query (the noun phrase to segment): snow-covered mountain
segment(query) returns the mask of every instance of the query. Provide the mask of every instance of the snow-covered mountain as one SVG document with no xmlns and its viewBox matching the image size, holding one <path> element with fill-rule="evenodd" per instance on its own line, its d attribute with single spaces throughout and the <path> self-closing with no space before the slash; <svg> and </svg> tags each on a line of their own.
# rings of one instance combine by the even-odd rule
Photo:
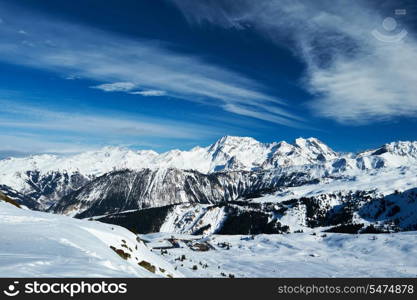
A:
<svg viewBox="0 0 417 300">
<path fill-rule="evenodd" d="M 160 169 L 175 168 L 183 170 L 194 170 L 206 174 L 221 171 L 237 170 L 244 171 L 303 165 L 314 163 L 321 163 L 335 159 L 338 155 L 326 145 L 314 138 L 305 139 L 299 138 L 292 145 L 285 142 L 263 144 L 250 137 L 240 137 L 226 136 L 207 147 L 196 147 L 188 151 L 173 150 L 159 154 L 154 151 L 148 150 L 135 151 L 118 147 L 106 147 L 97 151 L 92 151 L 70 156 L 62 156 L 46 154 L 20 158 L 8 158 L 0 161 L 0 184 L 6 185 L 40 202 L 43 207 L 47 207 L 63 196 L 79 188 L 92 179 L 112 171 L 125 169 L 136 170 L 147 168 L 155 170 Z"/>
<path fill-rule="evenodd" d="M 243 197 L 271 193 L 290 187 L 337 182 L 342 185 L 347 181 L 369 182 L 371 188 L 374 181 L 388 171 L 398 168 L 408 169 L 417 163 L 417 142 L 394 142 L 375 149 L 357 153 L 339 154 L 316 138 L 297 139 L 291 144 L 285 142 L 261 143 L 252 138 L 226 136 L 207 147 L 196 147 L 188 151 L 174 150 L 159 154 L 153 151 L 135 151 L 127 149 L 107 147 L 97 151 L 92 151 L 70 156 L 40 155 L 23 158 L 10 158 L 0 161 L 0 184 L 38 203 L 37 209 L 45 210 L 52 206 L 49 211 L 73 215 L 92 216 L 126 210 L 186 203 L 197 203 L 202 204 L 236 200 Z"/>
<path fill-rule="evenodd" d="M 102 216 L 101 221 L 119 224 L 140 232 L 151 230 L 195 234 L 201 233 L 248 234 L 292 232 L 318 227 L 347 232 L 362 230 L 413 230 L 417 228 L 417 217 L 416 210 L 417 166 L 413 164 L 399 167 L 387 167 L 388 163 L 392 163 L 392 159 L 380 166 L 371 167 L 360 165 L 364 158 L 381 160 L 387 159 L 375 153 L 378 149 L 367 155 L 361 153 L 354 157 L 337 158 L 319 163 L 269 169 L 258 169 L 254 171 L 231 171 L 206 174 L 191 170 L 169 169 L 146 169 L 139 171 L 125 170 L 108 173 L 92 181 L 79 190 L 64 197 L 53 205 L 49 211 L 83 218 Z M 338 164 L 342 159 L 350 163 L 345 165 Z"/>
<path fill-rule="evenodd" d="M 307 258 L 323 256 L 320 266 L 321 273 L 316 270 L 314 274 L 332 275 L 337 265 L 327 264 L 324 270 L 321 265 L 332 256 L 336 241 L 344 241 L 363 247 L 368 239 L 364 237 L 341 237 L 335 233 L 379 233 L 417 230 L 417 142 L 396 142 L 358 153 L 337 153 L 316 138 L 298 139 L 292 144 L 284 142 L 264 144 L 251 138 L 225 137 L 207 147 L 196 147 L 188 151 L 175 150 L 159 154 L 153 151 L 136 151 L 120 148 L 110 148 L 69 156 L 43 155 L 20 158 L 11 158 L 0 161 L 0 199 L 20 205 L 22 209 L 0 202 L 1 239 L 6 242 L 0 251 L 17 253 L 16 259 L 0 262 L 0 274 L 7 274 L 19 264 L 21 257 L 27 257 L 28 264 L 20 276 L 75 276 L 78 265 L 96 276 L 168 276 L 197 275 L 194 266 L 170 256 L 171 265 L 149 251 L 143 243 L 132 239 L 132 234 L 116 226 L 116 224 L 138 233 L 161 232 L 148 238 L 178 235 L 183 238 L 170 238 L 155 243 L 175 244 L 183 242 L 184 247 L 169 249 L 174 252 L 195 251 L 195 246 L 217 250 L 208 260 L 233 247 L 244 249 L 230 270 L 234 275 L 240 263 L 247 263 L 243 257 L 248 253 L 252 256 L 264 255 L 270 265 L 270 251 L 257 251 L 258 243 L 248 246 L 253 241 L 265 241 L 262 234 L 293 233 L 287 243 L 309 247 L 314 244 L 315 253 L 310 253 Z M 201 262 L 201 274 L 223 277 L 227 268 L 221 269 L 212 261 L 207 264 Z M 402 246 L 412 247 L 414 235 L 398 234 Z M 382 266 L 389 274 L 408 275 L 415 269 L 392 272 L 393 263 Z M 357 257 L 356 251 L 345 251 L 345 242 L 337 248 L 340 253 Z M 372 271 L 373 263 L 361 271 L 341 274 L 367 274 Z M 31 211 L 42 210 L 67 216 L 61 216 Z M 404 260 L 409 250 L 397 252 Z M 238 239 L 229 235 L 255 235 Z M 298 260 L 284 259 L 295 267 Z M 282 251 L 286 246 L 276 249 L 265 244 L 272 251 Z M 216 245 L 206 246 L 217 239 L 221 242 Z M 187 235 L 203 235 L 203 238 L 191 238 Z M 299 235 L 303 241 L 310 239 L 313 244 L 300 242 Z M 277 270 L 270 268 L 270 277 Z M 68 216 L 91 220 L 76 220 Z M 33 245 L 43 253 L 33 251 Z M 55 251 L 66 255 L 54 256 Z M 249 272 L 238 276 L 258 274 Z M 304 274 L 300 270 L 290 274 Z M 54 265 L 53 273 L 48 267 Z M 33 260 L 43 262 L 36 265 Z M 365 255 L 363 262 L 370 258 Z M 237 242 L 228 244 L 228 240 Z"/>
<path fill-rule="evenodd" d="M 394 167 L 408 166 L 411 165 L 415 165 L 417 161 L 417 142 L 403 142 L 394 142 L 386 144 L 381 147 L 377 149 L 366 151 L 359 153 L 356 159 L 359 167 L 366 168 Z"/>
<path fill-rule="evenodd" d="M 190 169 L 205 173 L 231 169 L 252 170 L 262 166 L 263 168 L 281 166 L 300 165 L 320 161 L 330 160 L 338 155 L 327 146 L 315 138 L 304 139 L 299 137 L 292 145 L 285 142 L 273 143 L 261 143 L 250 137 L 242 137 L 226 136 L 207 147 L 195 147 L 188 151 L 173 150 L 160 154 L 151 150 L 145 150 L 135 151 L 118 147 L 106 147 L 97 151 L 92 151 L 70 156 L 62 156 L 46 154 L 20 158 L 8 158 L 0 161 L 0 173 L 3 177 L 2 182 L 16 184 L 11 177 L 10 173 L 18 173 L 23 174 L 28 171 L 38 171 L 44 174 L 51 172 L 65 172 L 69 174 L 79 173 L 85 176 L 99 176 L 110 171 L 124 169 L 131 169 L 136 170 L 144 168 L 167 168 Z"/>
<path fill-rule="evenodd" d="M 36 210 L 40 209 L 39 208 L 39 203 L 32 198 L 19 192 L 14 190 L 11 188 L 7 186 L 3 185 L 0 184 L 0 195 L 3 195 L 14 201 L 19 205 L 26 208 Z"/>
<path fill-rule="evenodd" d="M 261 193 L 268 193 L 285 186 L 297 186 L 314 182 L 318 179 L 307 172 L 291 170 L 241 171 L 220 172 L 205 174 L 191 170 L 170 169 L 144 169 L 139 171 L 125 170 L 111 172 L 99 177 L 78 190 L 62 198 L 53 204 L 49 210 L 53 212 L 81 217 L 88 217 L 112 213 L 120 211 L 187 203 L 217 203 L 235 200 L 241 197 L 249 196 Z"/>
<path fill-rule="evenodd" d="M 317 139 L 313 138 L 305 139 L 299 138 L 295 140 L 294 144 L 289 144 L 285 142 L 281 142 L 277 144 L 269 155 L 267 160 L 261 165 L 264 169 L 302 165 L 323 163 L 334 160 L 336 158 L 340 156 L 329 147 Z"/>
<path fill-rule="evenodd" d="M 280 177 L 274 174 L 272 181 L 261 175 L 254 180 L 248 180 L 244 183 L 232 181 L 232 188 L 237 194 L 222 195 L 222 189 L 219 185 L 216 190 L 219 197 L 206 198 L 201 201 L 186 194 L 187 198 L 183 200 L 168 192 L 169 201 L 138 208 L 139 204 L 150 200 L 146 197 L 132 192 L 128 207 L 119 201 L 126 198 L 119 192 L 114 193 L 116 188 L 126 189 L 117 183 L 113 187 L 109 186 L 103 190 L 112 189 L 111 196 L 105 195 L 88 194 L 97 197 L 91 205 L 80 200 L 89 198 L 83 196 L 72 200 L 85 206 L 78 207 L 67 205 L 66 209 L 80 209 L 80 217 L 104 214 L 95 218 L 101 221 L 121 225 L 135 231 L 144 233 L 157 231 L 187 234 L 245 234 L 309 232 L 315 228 L 336 232 L 353 233 L 362 231 L 381 232 L 411 230 L 417 230 L 417 167 L 384 169 L 377 172 L 354 177 L 338 176 L 325 177 L 318 181 L 310 180 L 295 173 L 290 177 L 298 181 L 291 181 L 284 172 Z M 205 196 L 210 197 L 210 185 L 204 185 L 208 191 Z M 245 187 L 240 190 L 235 188 L 241 184 Z M 263 183 L 262 188 L 257 186 L 257 181 Z M 120 211 L 115 211 L 115 207 L 121 207 Z M 196 191 L 201 187 L 196 183 Z M 238 178 L 243 181 L 248 178 Z M 107 209 L 107 214 L 103 213 Z M 56 211 L 61 213 L 66 211 Z"/>
</svg>

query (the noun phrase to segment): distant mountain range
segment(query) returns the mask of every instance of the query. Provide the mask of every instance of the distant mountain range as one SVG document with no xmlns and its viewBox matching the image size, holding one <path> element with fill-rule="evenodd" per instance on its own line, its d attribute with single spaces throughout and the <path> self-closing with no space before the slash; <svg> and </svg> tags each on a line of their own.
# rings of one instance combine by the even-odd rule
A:
<svg viewBox="0 0 417 300">
<path fill-rule="evenodd" d="M 0 160 L 0 191 L 29 208 L 80 217 L 98 217 L 107 222 L 121 222 L 121 217 L 138 231 L 147 226 L 153 230 L 172 230 L 191 233 L 200 232 L 254 233 L 302 230 L 316 226 L 331 227 L 343 226 L 339 230 L 350 230 L 350 225 L 362 224 L 361 230 L 370 225 L 401 230 L 413 229 L 417 224 L 414 211 L 410 215 L 395 208 L 393 212 L 387 213 L 393 206 L 388 204 L 399 197 L 390 196 L 404 192 L 411 199 L 415 199 L 413 189 L 417 187 L 417 142 L 394 142 L 378 148 L 357 153 L 337 153 L 316 138 L 297 139 L 291 144 L 283 141 L 265 144 L 248 137 L 225 136 L 208 147 L 196 147 L 188 151 L 174 150 L 159 154 L 153 151 L 135 151 L 114 146 L 70 156 L 42 155 Z M 378 215 L 363 208 L 373 201 L 380 201 L 385 207 Z M 233 224 L 256 224 L 256 229 L 243 225 L 240 229 Z M 417 210 L 403 203 L 399 208 Z M 144 210 L 154 214 L 155 219 L 145 215 Z M 184 214 L 188 215 L 188 221 L 184 222 Z M 378 220 L 384 214 L 386 219 Z"/>
</svg>

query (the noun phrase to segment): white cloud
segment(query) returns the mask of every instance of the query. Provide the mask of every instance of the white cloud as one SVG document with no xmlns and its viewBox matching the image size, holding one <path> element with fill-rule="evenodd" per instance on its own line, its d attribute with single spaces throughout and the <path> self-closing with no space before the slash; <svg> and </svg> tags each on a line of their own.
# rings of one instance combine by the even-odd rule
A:
<svg viewBox="0 0 417 300">
<path fill-rule="evenodd" d="M 73 80 L 80 79 L 80 77 L 76 75 L 72 74 L 69 74 L 62 77 L 67 80 Z"/>
<path fill-rule="evenodd" d="M 324 116 L 333 118 L 340 122 L 352 124 L 361 124 L 371 122 L 375 120 L 385 120 L 400 116 L 417 117 L 417 71 L 417 63 L 415 59 L 417 55 L 416 45 L 398 44 L 393 45 L 387 45 L 382 49 L 376 49 L 371 57 L 364 55 L 353 60 L 338 59 L 328 68 L 311 70 L 309 75 L 311 90 L 321 95 L 317 102 L 312 103 L 312 107 L 319 113 Z"/>
<path fill-rule="evenodd" d="M 246 0 L 210 2 L 206 1 L 172 0 L 184 14 L 191 23 L 202 24 L 209 22 L 228 28 L 232 27 L 244 29 L 247 24 L 266 37 L 281 45 L 288 45 L 305 63 L 307 68 L 304 80 L 305 87 L 317 98 L 309 104 L 313 111 L 319 115 L 350 124 L 359 124 L 400 117 L 416 117 L 417 113 L 417 71 L 417 43 L 409 28 L 403 28 L 410 33 L 400 43 L 388 43 L 378 40 L 371 33 L 376 29 L 387 35 L 396 35 L 401 31 L 390 33 L 381 28 L 384 18 L 392 15 L 379 14 L 376 7 L 372 7 L 364 2 L 319 0 L 315 1 L 273 0 L 264 0 L 254 1 Z M 379 7 L 384 7 L 385 3 L 379 3 Z"/>
<path fill-rule="evenodd" d="M 166 94 L 166 92 L 165 91 L 157 90 L 145 90 L 143 91 L 137 91 L 131 92 L 129 93 L 135 95 L 150 96 L 165 96 Z"/>
<path fill-rule="evenodd" d="M 289 124 L 285 120 L 289 117 L 296 118 L 285 105 L 285 101 L 277 99 L 263 92 L 265 87 L 256 82 L 230 70 L 207 63 L 199 57 L 182 55 L 169 50 L 162 41 L 154 42 L 137 39 L 132 39 L 105 32 L 88 27 L 65 23 L 61 21 L 47 20 L 41 16 L 25 12 L 25 18 L 19 18 L 20 11 L 14 10 L 4 4 L 0 4 L 1 12 L 14 20 L 13 24 L 6 24 L 0 27 L 0 33 L 2 40 L 0 47 L 0 60 L 16 64 L 53 71 L 59 73 L 97 81 L 104 83 L 95 87 L 107 91 L 119 91 L 134 92 L 133 87 L 140 87 L 140 93 L 145 96 L 154 96 L 161 95 L 162 91 L 170 96 L 224 108 L 225 104 L 244 105 L 256 108 L 260 105 L 274 107 L 281 106 L 283 114 L 270 112 L 285 121 L 279 124 Z M 30 36 L 25 36 L 24 46 L 20 37 L 15 35 L 16 30 L 30 28 Z M 28 51 L 29 44 L 32 48 Z"/>
<path fill-rule="evenodd" d="M 93 86 L 92 88 L 98 89 L 102 90 L 106 92 L 125 92 L 130 91 L 136 87 L 136 86 L 134 83 L 130 82 L 114 82 L 116 83 L 100 84 L 102 85 Z"/>
<path fill-rule="evenodd" d="M 166 95 L 166 91 L 156 90 L 152 90 L 132 91 L 137 88 L 138 88 L 138 85 L 131 82 L 113 82 L 115 83 L 110 83 L 102 84 L 95 86 L 90 87 L 92 88 L 99 89 L 106 92 L 128 92 L 128 93 L 133 95 L 150 96 L 162 96 Z"/>
</svg>

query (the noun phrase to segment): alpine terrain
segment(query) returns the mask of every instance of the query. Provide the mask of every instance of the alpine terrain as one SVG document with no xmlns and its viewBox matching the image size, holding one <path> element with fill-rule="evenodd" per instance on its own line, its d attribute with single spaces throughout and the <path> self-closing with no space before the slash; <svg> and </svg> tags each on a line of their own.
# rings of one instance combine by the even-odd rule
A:
<svg viewBox="0 0 417 300">
<path fill-rule="evenodd" d="M 147 150 L 136 151 L 124 148 L 110 147 L 74 155 L 36 155 L 20 158 L 8 158 L 0 161 L 0 191 L 7 203 L 1 204 L 2 221 L 8 230 L 2 230 L 2 240 L 9 239 L 10 245 L 32 243 L 22 232 L 29 226 L 36 241 L 52 234 L 51 247 L 63 247 L 70 251 L 80 251 L 87 256 L 96 253 L 91 273 L 100 276 L 147 276 L 149 271 L 135 268 L 144 256 L 155 276 L 308 276 L 408 276 L 417 274 L 417 264 L 408 262 L 407 267 L 393 269 L 391 260 L 376 266 L 369 258 L 373 255 L 389 256 L 384 247 L 398 247 L 397 259 L 401 261 L 412 254 L 417 226 L 417 142 L 394 142 L 358 153 L 338 153 L 316 138 L 298 138 L 292 144 L 284 141 L 265 144 L 248 137 L 225 136 L 207 147 L 196 147 L 188 151 L 173 150 L 163 153 Z M 52 275 L 48 271 L 48 264 L 65 264 L 59 257 L 49 257 L 47 262 L 43 261 L 42 266 L 25 269 L 21 274 Z M 341 258 L 347 255 L 356 257 L 361 268 L 345 270 Z M 90 235 L 103 242 L 103 251 L 92 247 Z M 1 265 L 0 274 L 5 274 L 15 266 L 13 261 Z M 239 270 L 241 265 L 247 265 L 250 255 L 259 256 L 246 271 Z M 120 249 L 130 256 L 121 264 L 112 260 L 123 255 Z M 49 232 L 47 223 L 59 225 L 60 231 Z M 311 268 L 303 269 L 299 264 L 302 260 L 311 263 Z M 234 253 L 235 261 L 224 262 L 230 251 Z M 281 258 L 278 265 L 270 265 L 278 253 Z M 149 256 L 152 249 L 157 250 L 159 257 Z M 103 272 L 96 271 L 96 263 L 104 267 Z M 70 275 L 64 267 L 58 275 Z M 1 252 L 12 251 L 7 246 L 2 246 Z M 333 252 L 336 260 L 328 261 Z M 126 236 L 123 243 L 117 236 Z M 138 234 L 138 241 L 130 237 Z M 327 265 L 318 271 L 318 265 Z"/>
</svg>

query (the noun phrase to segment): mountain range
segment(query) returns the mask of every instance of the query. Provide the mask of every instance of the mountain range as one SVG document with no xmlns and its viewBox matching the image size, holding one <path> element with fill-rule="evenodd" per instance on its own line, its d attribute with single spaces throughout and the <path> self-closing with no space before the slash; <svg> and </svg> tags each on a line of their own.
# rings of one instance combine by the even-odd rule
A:
<svg viewBox="0 0 417 300">
<path fill-rule="evenodd" d="M 150 150 L 135 151 L 117 147 L 110 147 L 70 156 L 44 154 L 21 158 L 8 158 L 0 161 L 0 191 L 27 208 L 84 218 L 95 218 L 105 222 L 116 223 L 140 232 L 152 230 L 194 233 L 272 233 L 291 232 L 319 226 L 326 230 L 357 231 L 364 230 L 372 225 L 371 230 L 409 230 L 417 227 L 417 220 L 413 211 L 417 184 L 417 142 L 393 142 L 377 148 L 357 153 L 338 153 L 316 138 L 298 138 L 292 143 L 285 142 L 261 143 L 250 137 L 225 136 L 208 147 L 196 147 L 188 151 L 174 150 L 159 154 Z"/>
</svg>

